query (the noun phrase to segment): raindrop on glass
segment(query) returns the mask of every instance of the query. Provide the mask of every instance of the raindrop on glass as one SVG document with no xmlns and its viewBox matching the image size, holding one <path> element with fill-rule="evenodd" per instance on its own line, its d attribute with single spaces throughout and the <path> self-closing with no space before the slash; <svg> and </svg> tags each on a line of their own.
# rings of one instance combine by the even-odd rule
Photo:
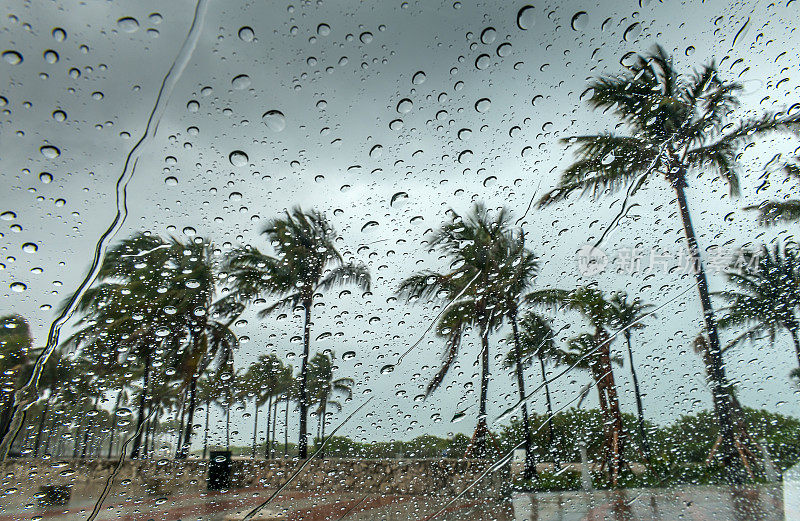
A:
<svg viewBox="0 0 800 521">
<path fill-rule="evenodd" d="M 134 33 L 139 29 L 139 25 L 138 20 L 132 17 L 124 17 L 117 20 L 117 27 L 122 31 L 128 33 Z"/>
<path fill-rule="evenodd" d="M 11 65 L 17 65 L 23 62 L 23 58 L 21 54 L 15 51 L 11 50 L 7 50 L 2 53 L 2 57 L 5 62 Z"/>
<path fill-rule="evenodd" d="M 525 30 L 529 29 L 535 25 L 536 18 L 535 13 L 534 7 L 530 5 L 526 5 L 519 10 L 517 16 L 517 24 L 520 29 Z"/>
<path fill-rule="evenodd" d="M 50 145 L 47 145 L 40 147 L 40 153 L 45 157 L 49 159 L 53 159 L 59 157 L 61 152 L 58 148 Z"/>
<path fill-rule="evenodd" d="M 229 154 L 229 160 L 232 165 L 237 167 L 241 167 L 247 165 L 249 159 L 246 153 L 240 150 L 236 150 Z"/>
<path fill-rule="evenodd" d="M 252 28 L 248 26 L 244 26 L 239 29 L 238 34 L 239 38 L 243 41 L 247 42 L 251 42 L 254 38 L 254 32 Z"/>
<path fill-rule="evenodd" d="M 270 110 L 262 115 L 262 119 L 266 125 L 269 129 L 275 132 L 280 132 L 285 129 L 286 125 L 286 119 L 283 113 L 277 110 Z"/>
</svg>

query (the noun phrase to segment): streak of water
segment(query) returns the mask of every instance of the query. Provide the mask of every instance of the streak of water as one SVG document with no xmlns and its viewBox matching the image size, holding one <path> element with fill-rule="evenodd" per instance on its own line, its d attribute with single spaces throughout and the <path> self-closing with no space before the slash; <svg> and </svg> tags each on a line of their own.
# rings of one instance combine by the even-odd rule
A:
<svg viewBox="0 0 800 521">
<path fill-rule="evenodd" d="M 197 44 L 207 6 L 208 0 L 198 0 L 189 32 L 179 51 L 177 56 L 164 78 L 143 134 L 126 157 L 122 171 L 116 182 L 116 214 L 109 226 L 97 241 L 90 269 L 82 281 L 62 308 L 60 313 L 49 328 L 47 344 L 37 359 L 28 382 L 14 394 L 13 417 L 8 431 L 0 442 L 0 462 L 5 461 L 12 442 L 22 425 L 25 411 L 36 401 L 39 380 L 44 366 L 58 345 L 61 328 L 70 319 L 82 297 L 95 280 L 103 261 L 109 243 L 122 226 L 127 216 L 127 187 L 133 177 L 137 163 L 143 149 L 154 137 L 172 91 L 187 65 Z"/>
</svg>

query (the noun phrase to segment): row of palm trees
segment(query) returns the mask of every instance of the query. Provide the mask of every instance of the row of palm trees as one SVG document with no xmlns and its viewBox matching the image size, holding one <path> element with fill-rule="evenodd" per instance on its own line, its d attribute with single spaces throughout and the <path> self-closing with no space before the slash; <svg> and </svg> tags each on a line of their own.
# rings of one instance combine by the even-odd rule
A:
<svg viewBox="0 0 800 521">
<path fill-rule="evenodd" d="M 239 341 L 231 329 L 248 305 L 258 306 L 261 319 L 283 307 L 303 312 L 303 348 L 297 386 L 300 458 L 307 458 L 310 350 L 314 303 L 326 290 L 349 283 L 369 292 L 371 278 L 365 265 L 345 260 L 335 246 L 337 235 L 323 213 L 296 208 L 269 222 L 263 231 L 274 253 L 270 255 L 250 246 L 234 250 L 218 263 L 212 243 L 199 238 L 184 242 L 140 233 L 109 250 L 95 285 L 82 299 L 78 310 L 85 317 L 66 345 L 95 361 L 95 374 L 102 377 L 118 366 L 129 368 L 125 377 L 141 379 L 133 455 L 137 456 L 153 377 L 178 375 L 187 406 L 178 457 L 186 457 L 191 444 L 198 384 L 203 375 L 229 366 Z M 557 187 L 540 199 L 539 207 L 556 204 L 577 190 L 594 198 L 625 190 L 623 205 L 660 175 L 674 191 L 703 312 L 706 346 L 704 355 L 721 437 L 718 453 L 732 483 L 746 478 L 737 446 L 737 414 L 723 360 L 716 317 L 686 197 L 686 189 L 705 172 L 726 183 L 732 196 L 740 190 L 736 164 L 743 146 L 771 133 L 800 133 L 800 114 L 767 113 L 742 120 L 734 119 L 742 86 L 722 79 L 713 62 L 689 74 L 679 75 L 665 50 L 658 48 L 637 58 L 622 75 L 598 79 L 590 84 L 592 106 L 618 118 L 622 136 L 609 132 L 565 138 L 564 143 L 576 151 L 576 161 L 564 171 Z M 433 233 L 428 244 L 451 261 L 449 272 L 426 270 L 407 277 L 398 288 L 398 294 L 409 301 L 434 300 L 445 306 L 436 326 L 446 345 L 444 363 L 427 387 L 428 395 L 437 389 L 456 360 L 467 332 L 476 332 L 480 343 L 481 379 L 478 418 L 471 454 L 485 455 L 488 432 L 486 407 L 490 380 L 490 336 L 506 324 L 511 325 L 512 359 L 523 421 L 528 417 L 524 375 L 526 335 L 535 335 L 519 325 L 529 317 L 527 308 L 571 309 L 584 316 L 591 330 L 569 341 L 557 359 L 574 367 L 584 364 L 591 373 L 608 417 L 605 463 L 614 481 L 627 466 L 622 457 L 625 442 L 614 379 L 611 329 L 620 329 L 630 347 L 630 333 L 647 307 L 618 293 L 607 300 L 598 288 L 533 289 L 538 264 L 522 229 L 511 224 L 510 212 L 477 206 L 464 217 L 451 210 L 451 218 Z M 790 202 L 766 202 L 760 209 L 765 220 L 792 217 Z M 726 313 L 722 326 L 752 321 L 746 299 Z M 762 326 L 797 330 L 785 313 Z M 525 420 L 528 475 L 536 472 L 531 456 L 529 425 Z M 749 291 L 743 275 L 741 293 Z"/>
</svg>

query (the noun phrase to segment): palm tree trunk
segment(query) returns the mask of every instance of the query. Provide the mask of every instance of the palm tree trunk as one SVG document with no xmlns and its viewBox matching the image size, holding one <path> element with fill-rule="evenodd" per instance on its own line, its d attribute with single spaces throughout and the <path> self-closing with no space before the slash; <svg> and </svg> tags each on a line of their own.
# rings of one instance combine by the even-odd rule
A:
<svg viewBox="0 0 800 521">
<path fill-rule="evenodd" d="M 149 375 L 151 359 L 151 355 L 149 347 L 145 347 L 144 368 L 142 380 L 142 389 L 140 395 L 135 435 L 133 442 L 131 456 L 132 459 L 138 458 L 140 454 L 140 448 L 142 441 L 142 426 L 144 422 L 146 401 L 146 397 L 149 385 Z"/>
<path fill-rule="evenodd" d="M 726 376 L 714 312 L 710 297 L 706 275 L 703 266 L 685 194 L 685 168 L 681 167 L 680 177 L 673 184 L 676 194 L 682 222 L 702 307 L 705 325 L 709 341 L 708 353 L 710 362 L 709 375 L 711 381 L 713 401 L 722 439 L 720 449 L 720 454 L 727 479 L 731 485 L 742 484 L 745 480 L 745 471 L 736 447 L 730 395 L 731 388 Z"/>
<path fill-rule="evenodd" d="M 109 435 L 109 442 L 107 458 L 111 459 L 117 423 L 117 413 L 119 409 L 123 392 L 123 390 L 120 390 L 117 395 L 112 413 L 111 420 L 111 427 Z"/>
<path fill-rule="evenodd" d="M 487 436 L 488 432 L 487 419 L 487 407 L 488 387 L 490 376 L 490 365 L 488 334 L 488 327 L 481 325 L 481 361 L 482 369 L 479 408 L 479 416 L 475 434 L 474 452 L 476 457 L 482 458 L 487 455 Z"/>
<path fill-rule="evenodd" d="M 232 402 L 232 393 L 230 392 L 230 388 L 232 377 L 228 384 L 228 395 L 226 401 L 226 451 L 230 451 L 230 413 Z"/>
<path fill-rule="evenodd" d="M 327 396 L 323 403 L 321 421 L 321 430 L 320 441 L 321 445 L 324 444 L 325 438 L 325 424 L 326 420 L 327 400 Z M 324 449 L 322 449 L 319 455 L 320 459 L 324 458 Z"/>
<path fill-rule="evenodd" d="M 550 451 L 556 468 L 560 470 L 561 466 L 556 447 L 555 433 L 553 421 L 553 415 L 552 402 L 548 383 L 546 375 L 544 360 L 540 356 L 539 360 L 546 397 L 547 417 Z"/>
<path fill-rule="evenodd" d="M 613 484 L 616 485 L 619 477 L 626 464 L 624 459 L 625 441 L 622 418 L 610 357 L 610 351 L 607 342 L 603 349 L 604 382 L 604 389 L 606 393 L 608 402 L 610 426 L 608 442 L 611 456 L 610 463 L 610 468 Z"/>
<path fill-rule="evenodd" d="M 81 458 L 86 458 L 89 445 L 89 437 L 93 427 L 95 423 L 95 419 L 88 419 L 84 432 L 84 435 L 81 450 Z M 96 413 L 98 412 L 97 410 L 99 402 L 100 394 L 98 393 L 95 398 L 92 410 Z M 96 414 L 93 418 L 99 418 Z"/>
<path fill-rule="evenodd" d="M 267 427 L 265 430 L 266 434 L 265 439 L 265 446 L 264 455 L 266 461 L 270 458 L 270 453 L 269 449 L 270 445 L 270 433 L 269 428 L 271 417 L 271 411 L 272 397 L 270 394 L 267 401 Z"/>
<path fill-rule="evenodd" d="M 287 396 L 286 402 L 285 413 L 284 436 L 284 457 L 288 456 L 288 431 L 289 409 L 290 404 Z"/>
<path fill-rule="evenodd" d="M 279 400 L 276 396 L 273 406 L 272 419 L 272 433 L 271 437 L 272 443 L 270 446 L 270 458 L 274 459 L 277 444 L 275 440 L 276 440 L 276 423 L 277 417 Z"/>
<path fill-rule="evenodd" d="M 798 339 L 797 327 L 793 327 L 789 329 L 794 345 L 798 362 L 799 367 L 800 365 L 800 339 Z"/>
<path fill-rule="evenodd" d="M 160 407 L 156 409 L 152 422 L 151 441 L 150 450 L 150 454 L 154 455 L 157 447 L 157 440 L 158 430 L 160 418 Z"/>
<path fill-rule="evenodd" d="M 187 459 L 191 446 L 191 440 L 193 432 L 194 414 L 196 406 L 197 384 L 200 375 L 196 373 L 192 375 L 190 384 L 189 393 L 188 415 L 186 421 L 185 433 L 183 439 L 183 445 L 181 446 L 179 459 Z"/>
<path fill-rule="evenodd" d="M 47 415 L 49 409 L 50 401 L 49 395 L 45 402 L 44 407 L 39 420 L 39 423 L 34 443 L 34 456 L 38 456 L 42 436 Z"/>
<path fill-rule="evenodd" d="M 642 449 L 645 461 L 649 464 L 651 459 L 651 455 L 649 443 L 646 432 L 641 394 L 632 353 L 631 338 L 630 330 L 625 330 L 624 334 L 626 341 L 629 357 L 632 380 L 634 388 L 637 408 L 638 422 L 638 427 Z"/>
<path fill-rule="evenodd" d="M 183 445 L 183 439 L 185 423 L 186 403 L 186 392 L 184 392 L 181 399 L 179 403 L 180 413 L 178 428 L 178 438 L 176 448 L 176 453 L 175 455 L 176 459 L 181 459 L 180 456 Z"/>
<path fill-rule="evenodd" d="M 254 423 L 254 429 L 252 445 L 252 450 L 251 459 L 255 460 L 256 456 L 257 433 L 258 425 L 258 418 L 259 410 L 258 397 L 253 401 L 255 402 Z"/>
<path fill-rule="evenodd" d="M 307 438 L 307 419 L 308 405 L 307 382 L 308 362 L 310 350 L 311 316 L 311 307 L 312 303 L 311 299 L 307 299 L 303 304 L 304 308 L 304 339 L 303 354 L 300 374 L 299 397 L 299 406 L 300 412 L 298 450 L 298 455 L 300 459 L 306 459 L 308 455 Z"/>
<path fill-rule="evenodd" d="M 532 438 L 530 430 L 530 422 L 527 409 L 523 370 L 522 349 L 520 343 L 516 313 L 510 313 L 509 316 L 512 326 L 512 330 L 514 343 L 515 367 L 519 396 L 522 403 L 522 413 L 525 456 L 525 462 L 524 479 L 530 479 L 537 476 L 536 465 L 532 447 Z"/>
<path fill-rule="evenodd" d="M 207 459 L 208 449 L 208 444 L 209 422 L 210 410 L 211 400 L 209 397 L 206 401 L 206 413 L 205 422 L 204 437 L 203 460 Z"/>
</svg>

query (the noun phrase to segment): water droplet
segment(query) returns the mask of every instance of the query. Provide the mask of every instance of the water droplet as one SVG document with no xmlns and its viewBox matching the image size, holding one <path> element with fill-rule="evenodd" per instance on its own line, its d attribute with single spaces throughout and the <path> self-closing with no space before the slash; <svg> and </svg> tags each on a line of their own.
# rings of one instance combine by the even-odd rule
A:
<svg viewBox="0 0 800 521">
<path fill-rule="evenodd" d="M 128 33 L 134 33 L 139 29 L 139 25 L 138 20 L 132 17 L 124 17 L 117 20 L 117 27 L 122 31 Z"/>
<path fill-rule="evenodd" d="M 520 29 L 525 30 L 529 29 L 535 25 L 536 17 L 534 7 L 530 5 L 526 5 L 519 10 L 517 16 L 517 24 Z"/>
<path fill-rule="evenodd" d="M 488 111 L 491 106 L 491 100 L 487 98 L 483 98 L 478 100 L 475 104 L 475 109 L 480 113 L 484 113 Z"/>
<path fill-rule="evenodd" d="M 640 23 L 637 22 L 632 24 L 624 31 L 623 35 L 623 39 L 626 43 L 632 41 L 638 37 L 641 33 L 642 28 Z"/>
<path fill-rule="evenodd" d="M 200 105 L 196 100 L 192 100 L 187 103 L 187 110 L 191 113 L 195 113 L 199 111 Z"/>
<path fill-rule="evenodd" d="M 8 103 L 8 99 L 3 96 L 0 96 L 0 107 L 6 106 Z"/>
<path fill-rule="evenodd" d="M 118 408 L 115 414 L 118 417 L 122 418 L 129 417 L 133 414 L 131 410 L 127 408 Z"/>
<path fill-rule="evenodd" d="M 25 284 L 21 282 L 14 282 L 10 285 L 10 289 L 14 292 L 20 293 L 25 291 L 27 288 L 26 284 Z"/>
<path fill-rule="evenodd" d="M 462 164 L 471 160 L 474 154 L 471 150 L 465 150 L 458 154 L 458 162 Z"/>
<path fill-rule="evenodd" d="M 746 35 L 749 30 L 749 26 L 750 18 L 748 17 L 743 26 L 737 32 L 732 42 L 731 46 L 735 46 L 738 41 Z"/>
<path fill-rule="evenodd" d="M 481 42 L 485 44 L 490 44 L 494 42 L 496 38 L 497 34 L 496 30 L 492 27 L 488 27 L 481 32 L 480 38 Z"/>
<path fill-rule="evenodd" d="M 400 113 L 405 114 L 411 111 L 413 107 L 413 103 L 409 98 L 404 98 L 398 102 L 396 110 Z"/>
<path fill-rule="evenodd" d="M 472 130 L 467 128 L 463 128 L 459 130 L 457 135 L 460 140 L 466 140 L 470 138 L 472 134 Z"/>
<path fill-rule="evenodd" d="M 374 221 L 369 221 L 362 226 L 361 231 L 362 232 L 369 228 L 378 226 L 379 224 L 378 222 L 373 220 Z"/>
<path fill-rule="evenodd" d="M 57 110 L 52 113 L 52 116 L 55 121 L 62 122 L 66 120 L 67 119 L 67 115 L 64 111 L 60 110 Z"/>
<path fill-rule="evenodd" d="M 67 37 L 67 34 L 65 30 L 59 27 L 55 27 L 51 32 L 52 36 L 56 41 L 61 42 L 65 41 Z"/>
<path fill-rule="evenodd" d="M 373 39 L 373 34 L 370 32 L 363 32 L 359 37 L 360 41 L 365 44 L 369 44 Z"/>
<path fill-rule="evenodd" d="M 390 207 L 399 207 L 407 201 L 409 196 L 407 192 L 402 191 L 396 193 L 391 197 L 390 202 Z"/>
<path fill-rule="evenodd" d="M 172 176 L 165 178 L 165 184 L 169 186 L 175 186 L 178 184 L 178 180 L 175 176 Z"/>
<path fill-rule="evenodd" d="M 73 79 L 78 79 L 81 75 L 81 73 L 79 69 L 75 68 L 70 68 L 68 72 L 69 77 Z"/>
<path fill-rule="evenodd" d="M 580 31 L 584 30 L 588 22 L 588 13 L 584 11 L 579 11 L 572 16 L 571 22 L 571 26 L 574 31 Z"/>
<path fill-rule="evenodd" d="M 380 373 L 383 374 L 387 374 L 393 372 L 395 368 L 395 364 L 387 364 L 380 369 Z"/>
<path fill-rule="evenodd" d="M 262 119 L 266 125 L 269 129 L 275 132 L 280 132 L 285 129 L 286 125 L 286 121 L 285 117 L 283 113 L 277 110 L 270 110 L 262 115 Z"/>
<path fill-rule="evenodd" d="M 46 63 L 50 64 L 54 64 L 58 62 L 59 58 L 59 57 L 58 53 L 53 50 L 47 50 L 43 52 L 43 57 Z"/>
<path fill-rule="evenodd" d="M 685 51 L 685 55 L 687 56 L 691 56 L 695 51 L 695 47 L 693 46 L 688 46 Z"/>
<path fill-rule="evenodd" d="M 328 24 L 322 23 L 317 26 L 317 34 L 321 36 L 327 36 L 330 34 L 331 30 L 330 26 Z"/>
<path fill-rule="evenodd" d="M 392 130 L 399 130 L 403 128 L 404 127 L 404 123 L 402 119 L 395 119 L 390 122 L 389 127 Z"/>
<path fill-rule="evenodd" d="M 160 337 L 164 337 L 168 336 L 171 332 L 170 328 L 164 327 L 159 327 L 155 332 L 156 336 Z"/>
<path fill-rule="evenodd" d="M 149 14 L 148 19 L 155 25 L 157 25 L 161 23 L 163 19 L 163 17 L 160 13 L 156 12 Z"/>
<path fill-rule="evenodd" d="M 254 38 L 254 32 L 252 28 L 248 26 L 244 26 L 239 29 L 238 34 L 239 38 L 243 41 L 247 42 L 251 42 Z"/>
<path fill-rule="evenodd" d="M 96 91 L 92 93 L 91 96 L 94 100 L 101 100 L 104 98 L 104 94 L 103 93 L 99 91 Z"/>
<path fill-rule="evenodd" d="M 24 243 L 21 247 L 22 251 L 29 254 L 36 253 L 38 250 L 38 246 L 34 243 L 33 243 L 27 242 L 29 243 Z"/>
<path fill-rule="evenodd" d="M 196 235 L 196 231 L 194 227 L 186 226 L 188 227 L 184 227 L 182 231 L 184 235 L 188 236 L 189 237 L 193 237 Z"/>
<path fill-rule="evenodd" d="M 412 80 L 412 84 L 416 85 L 420 85 L 426 81 L 426 74 L 422 71 L 418 71 L 413 75 Z"/>
<path fill-rule="evenodd" d="M 5 62 L 11 65 L 17 65 L 23 62 L 23 58 L 21 54 L 15 51 L 11 50 L 7 50 L 2 53 L 2 57 Z"/>
<path fill-rule="evenodd" d="M 242 75 L 238 75 L 231 80 L 231 83 L 234 89 L 241 90 L 245 89 L 251 85 L 251 80 L 249 76 L 245 74 L 240 74 Z"/>
<path fill-rule="evenodd" d="M 342 359 L 345 360 L 349 360 L 355 358 L 356 355 L 355 351 L 347 351 L 342 355 Z"/>
<path fill-rule="evenodd" d="M 6 211 L 2 213 L 0 213 L 0 219 L 6 221 L 10 221 L 15 219 L 16 218 L 16 214 L 14 212 L 10 211 Z"/>
<path fill-rule="evenodd" d="M 379 144 L 377 144 L 371 148 L 370 153 L 369 151 L 369 156 L 374 159 L 378 159 L 382 157 L 383 151 L 383 146 Z"/>
<path fill-rule="evenodd" d="M 40 172 L 39 178 L 42 183 L 47 184 L 51 183 L 53 179 L 53 177 L 50 173 L 46 172 L 42 172 L 41 174 Z"/>
<path fill-rule="evenodd" d="M 58 148 L 50 145 L 47 145 L 40 147 L 40 153 L 45 157 L 49 159 L 53 159 L 59 157 L 61 152 Z"/>
<path fill-rule="evenodd" d="M 249 158 L 246 153 L 240 150 L 236 150 L 229 154 L 229 160 L 232 165 L 237 167 L 241 167 L 247 165 Z"/>
<path fill-rule="evenodd" d="M 614 152 L 610 152 L 604 156 L 601 160 L 601 164 L 605 166 L 606 166 L 610 164 L 615 160 L 615 155 L 612 153 Z"/>
<path fill-rule="evenodd" d="M 475 65 L 477 69 L 482 70 L 486 69 L 491 63 L 491 57 L 487 54 L 481 54 L 476 58 Z"/>
<path fill-rule="evenodd" d="M 508 56 L 511 52 L 512 48 L 512 44 L 505 42 L 507 43 L 500 44 L 497 48 L 496 52 L 498 56 L 503 57 L 504 57 Z"/>
<path fill-rule="evenodd" d="M 451 420 L 452 423 L 456 423 L 462 420 L 466 417 L 466 413 L 463 411 L 459 411 L 454 414 Z"/>
</svg>

